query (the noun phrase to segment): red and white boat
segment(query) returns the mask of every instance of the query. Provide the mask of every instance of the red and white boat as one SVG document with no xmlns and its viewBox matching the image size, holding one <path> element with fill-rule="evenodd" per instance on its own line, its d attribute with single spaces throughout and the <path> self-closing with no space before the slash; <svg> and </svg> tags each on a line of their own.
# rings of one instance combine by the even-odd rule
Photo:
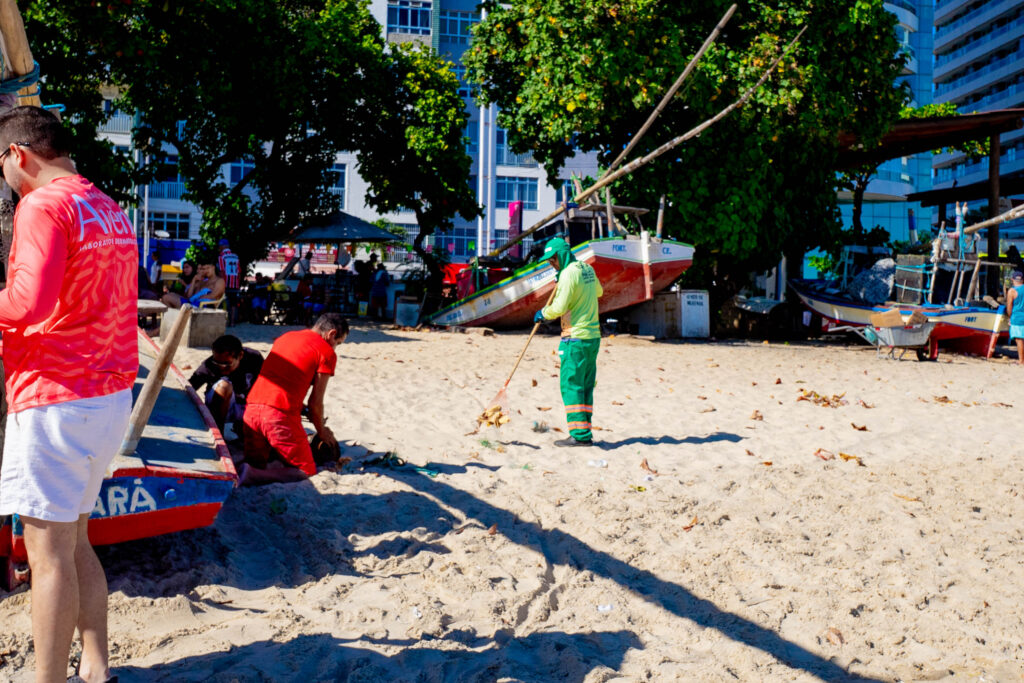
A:
<svg viewBox="0 0 1024 683">
<path fill-rule="evenodd" d="M 534 259 L 545 240 L 556 235 L 567 235 L 575 258 L 592 266 L 602 285 L 603 294 L 599 301 L 599 312 L 604 314 L 652 299 L 655 293 L 669 286 L 692 265 L 693 245 L 652 236 L 642 226 L 638 216 L 648 213 L 646 209 L 620 206 L 610 208 L 627 222 L 632 221 L 640 228 L 638 233 L 601 238 L 601 219 L 608 214 L 605 206 L 589 205 L 582 207 L 569 206 L 564 217 L 546 226 L 534 237 Z M 530 325 L 537 310 L 543 307 L 555 284 L 555 271 L 547 262 L 534 262 L 513 270 L 509 268 L 474 270 L 469 266 L 457 275 L 460 299 L 431 315 L 427 322 L 447 326 L 483 326 L 506 329 Z M 484 274 L 492 284 L 475 291 L 470 285 L 470 280 Z"/>
</svg>

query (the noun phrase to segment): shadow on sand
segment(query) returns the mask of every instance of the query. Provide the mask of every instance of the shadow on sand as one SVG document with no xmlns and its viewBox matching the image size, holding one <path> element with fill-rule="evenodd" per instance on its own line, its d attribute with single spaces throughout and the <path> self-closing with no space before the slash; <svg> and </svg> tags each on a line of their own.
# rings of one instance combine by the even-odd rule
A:
<svg viewBox="0 0 1024 683">
<path fill-rule="evenodd" d="M 517 639 L 501 630 L 492 638 L 483 638 L 472 632 L 451 631 L 442 639 L 373 640 L 347 641 L 326 634 L 302 635 L 284 642 L 260 641 L 226 651 L 188 657 L 149 668 L 130 666 L 115 669 L 122 683 L 169 681 L 185 683 L 212 681 L 262 682 L 357 681 L 361 683 L 403 681 L 491 681 L 502 679 L 580 683 L 594 670 L 605 669 L 610 674 L 619 668 L 627 651 L 641 646 L 637 636 L 627 631 L 593 632 L 570 634 L 559 632 L 536 633 Z M 358 646 L 358 642 L 369 643 L 393 653 L 389 655 Z M 452 650 L 445 646 L 447 640 L 473 649 Z"/>
</svg>

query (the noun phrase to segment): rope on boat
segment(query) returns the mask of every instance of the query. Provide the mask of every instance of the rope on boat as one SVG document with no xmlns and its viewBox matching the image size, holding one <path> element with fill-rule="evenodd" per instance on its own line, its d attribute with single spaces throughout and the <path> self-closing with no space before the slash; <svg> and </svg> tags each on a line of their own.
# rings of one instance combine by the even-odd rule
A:
<svg viewBox="0 0 1024 683">
<path fill-rule="evenodd" d="M 40 91 L 38 83 L 40 76 L 40 67 L 38 62 L 33 62 L 33 69 L 26 74 L 5 79 L 0 82 L 0 94 L 16 93 L 23 89 L 35 85 L 37 89 L 32 93 L 20 96 L 23 97 L 29 97 L 38 95 Z"/>
</svg>

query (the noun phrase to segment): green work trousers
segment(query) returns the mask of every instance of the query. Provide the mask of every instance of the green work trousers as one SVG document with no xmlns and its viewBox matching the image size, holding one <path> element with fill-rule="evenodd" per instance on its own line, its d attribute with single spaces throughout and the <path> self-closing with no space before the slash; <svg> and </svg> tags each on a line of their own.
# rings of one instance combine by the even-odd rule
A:
<svg viewBox="0 0 1024 683">
<path fill-rule="evenodd" d="M 570 434 L 576 441 L 588 442 L 592 440 L 591 422 L 593 410 L 593 393 L 596 382 L 596 363 L 600 342 L 599 338 L 589 339 L 563 338 L 559 346 L 560 366 L 560 387 Z"/>
</svg>

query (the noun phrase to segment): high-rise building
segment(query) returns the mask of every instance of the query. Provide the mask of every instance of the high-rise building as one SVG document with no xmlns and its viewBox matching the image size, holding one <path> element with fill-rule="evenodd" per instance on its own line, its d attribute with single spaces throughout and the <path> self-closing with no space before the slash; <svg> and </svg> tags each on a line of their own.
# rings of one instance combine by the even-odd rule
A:
<svg viewBox="0 0 1024 683">
<path fill-rule="evenodd" d="M 1024 106 L 1024 0 L 938 0 L 934 12 L 934 102 L 954 102 L 960 113 L 980 112 Z M 960 153 L 935 155 L 934 160 L 934 188 L 939 189 L 988 181 L 988 158 L 972 161 Z M 1024 130 L 1017 130 L 1001 135 L 1000 174 L 1003 178 L 1024 176 Z"/>
<path fill-rule="evenodd" d="M 908 211 L 913 210 L 916 219 L 926 223 L 930 212 L 919 204 L 903 201 L 906 195 L 931 189 L 932 167 L 931 152 L 889 160 L 880 165 L 866 189 L 861 222 L 865 229 L 869 230 L 876 226 L 884 228 L 893 240 L 907 240 L 909 236 Z M 899 80 L 907 84 L 911 95 L 910 106 L 918 107 L 932 103 L 932 27 L 934 0 L 886 0 L 883 6 L 897 17 L 896 34 L 901 50 L 908 58 Z M 852 227 L 852 192 L 840 193 L 840 208 L 845 228 Z"/>
</svg>

